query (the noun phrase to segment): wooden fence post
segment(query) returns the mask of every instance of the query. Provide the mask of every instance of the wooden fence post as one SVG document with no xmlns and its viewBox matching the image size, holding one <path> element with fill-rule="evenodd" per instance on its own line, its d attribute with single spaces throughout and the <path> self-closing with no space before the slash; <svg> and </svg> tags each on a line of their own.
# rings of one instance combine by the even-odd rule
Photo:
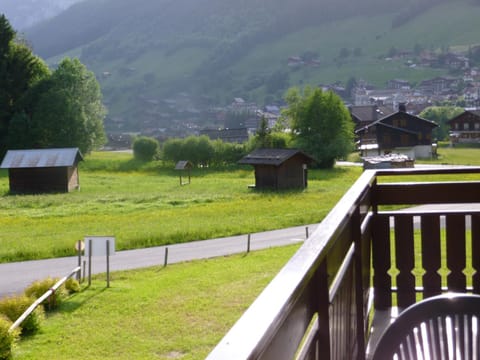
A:
<svg viewBox="0 0 480 360">
<path fill-rule="evenodd" d="M 164 263 L 164 267 L 166 267 L 168 263 L 168 247 L 165 247 Z"/>
</svg>

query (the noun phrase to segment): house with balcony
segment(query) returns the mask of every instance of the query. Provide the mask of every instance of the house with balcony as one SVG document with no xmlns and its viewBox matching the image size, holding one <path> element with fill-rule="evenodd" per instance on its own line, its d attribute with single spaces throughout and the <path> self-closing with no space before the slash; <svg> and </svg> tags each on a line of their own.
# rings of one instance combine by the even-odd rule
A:
<svg viewBox="0 0 480 360">
<path fill-rule="evenodd" d="M 466 111 L 452 119 L 447 122 L 450 127 L 450 131 L 449 136 L 452 144 L 461 143 L 480 143 L 480 110 L 466 110 Z"/>
<path fill-rule="evenodd" d="M 358 137 L 358 144 L 363 156 L 383 155 L 393 153 L 398 153 L 407 155 L 410 159 L 427 158 L 431 157 L 434 152 L 432 142 L 432 130 L 438 126 L 436 123 L 407 113 L 405 104 L 400 104 L 397 112 L 385 116 L 374 122 L 359 129 L 355 132 Z M 372 145 L 372 133 L 377 145 L 377 147 L 365 148 L 366 144 Z"/>
<path fill-rule="evenodd" d="M 387 106 L 381 106 L 374 104 L 372 105 L 354 105 L 349 107 L 350 114 L 354 123 L 356 131 L 370 125 L 375 122 L 387 115 L 394 113 L 393 107 Z M 374 132 L 375 128 L 372 128 L 371 131 L 363 133 L 362 144 L 358 143 L 359 149 L 362 151 L 371 148 L 377 148 L 377 143 L 375 131 Z M 357 142 L 360 139 L 357 137 Z"/>
</svg>

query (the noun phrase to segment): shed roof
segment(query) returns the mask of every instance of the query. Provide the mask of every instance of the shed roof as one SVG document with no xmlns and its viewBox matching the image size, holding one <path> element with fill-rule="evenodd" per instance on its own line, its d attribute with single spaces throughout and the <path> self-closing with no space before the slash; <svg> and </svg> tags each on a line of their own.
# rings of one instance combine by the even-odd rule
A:
<svg viewBox="0 0 480 360">
<path fill-rule="evenodd" d="M 60 167 L 73 166 L 77 161 L 84 160 L 78 148 L 57 148 L 55 149 L 42 149 L 20 150 L 8 150 L 0 166 L 0 168 L 32 168 L 55 167 Z"/>
<path fill-rule="evenodd" d="M 182 170 L 189 169 L 193 167 L 193 165 L 190 161 L 186 160 L 181 160 L 176 163 L 175 170 Z"/>
<path fill-rule="evenodd" d="M 247 155 L 238 162 L 239 164 L 260 165 L 271 165 L 278 166 L 295 155 L 299 154 L 304 157 L 308 162 L 314 161 L 314 159 L 308 155 L 297 149 L 258 149 Z"/>
</svg>

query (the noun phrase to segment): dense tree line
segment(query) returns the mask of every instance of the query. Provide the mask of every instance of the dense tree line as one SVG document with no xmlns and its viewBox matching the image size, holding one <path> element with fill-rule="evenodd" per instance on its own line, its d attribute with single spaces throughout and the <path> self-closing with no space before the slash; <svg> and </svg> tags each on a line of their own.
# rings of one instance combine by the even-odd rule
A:
<svg viewBox="0 0 480 360">
<path fill-rule="evenodd" d="M 176 138 L 170 139 L 165 142 L 162 147 L 161 156 L 163 160 L 168 161 L 177 162 L 183 160 L 188 160 L 196 166 L 222 166 L 235 164 L 248 152 L 248 148 L 246 144 L 229 143 L 218 140 L 211 140 L 206 136 L 191 136 L 184 139 Z"/>
<path fill-rule="evenodd" d="M 103 121 L 106 111 L 102 103 L 102 96 L 99 85 L 93 73 L 87 69 L 78 59 L 63 59 L 55 70 L 51 71 L 39 57 L 35 56 L 26 44 L 18 40 L 14 31 L 5 16 L 1 14 L 0 19 L 0 155 L 8 149 L 59 147 L 77 147 L 85 153 L 101 146 L 106 140 L 103 125 Z"/>
</svg>

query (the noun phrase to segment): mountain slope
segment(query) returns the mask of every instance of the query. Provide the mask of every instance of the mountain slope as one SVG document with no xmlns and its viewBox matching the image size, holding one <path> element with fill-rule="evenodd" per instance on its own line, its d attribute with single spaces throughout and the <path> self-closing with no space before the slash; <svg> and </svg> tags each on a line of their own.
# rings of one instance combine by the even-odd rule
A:
<svg viewBox="0 0 480 360">
<path fill-rule="evenodd" d="M 140 122 L 152 127 L 163 127 L 181 115 L 170 112 L 169 105 L 161 101 L 178 93 L 188 93 L 196 105 L 222 105 L 231 101 L 234 96 L 262 102 L 278 100 L 288 86 L 308 83 L 313 84 L 347 80 L 351 75 L 382 85 L 386 79 L 398 77 L 414 81 L 438 74 L 438 70 L 426 69 L 410 69 L 397 62 L 387 63 L 383 60 L 390 48 L 411 49 L 418 44 L 427 49 L 438 49 L 450 46 L 467 46 L 478 42 L 480 8 L 467 0 L 445 1 L 426 0 L 405 2 L 399 10 L 393 2 L 382 0 L 360 0 L 352 4 L 351 0 L 265 0 L 261 2 L 254 0 L 89 0 L 75 5 L 58 17 L 27 32 L 27 37 L 33 44 L 35 51 L 44 57 L 54 59 L 65 55 L 78 56 L 99 77 L 111 117 L 121 117 L 129 129 L 138 129 Z M 315 66 L 289 67 L 286 60 L 292 56 L 309 57 L 316 60 Z"/>
</svg>

